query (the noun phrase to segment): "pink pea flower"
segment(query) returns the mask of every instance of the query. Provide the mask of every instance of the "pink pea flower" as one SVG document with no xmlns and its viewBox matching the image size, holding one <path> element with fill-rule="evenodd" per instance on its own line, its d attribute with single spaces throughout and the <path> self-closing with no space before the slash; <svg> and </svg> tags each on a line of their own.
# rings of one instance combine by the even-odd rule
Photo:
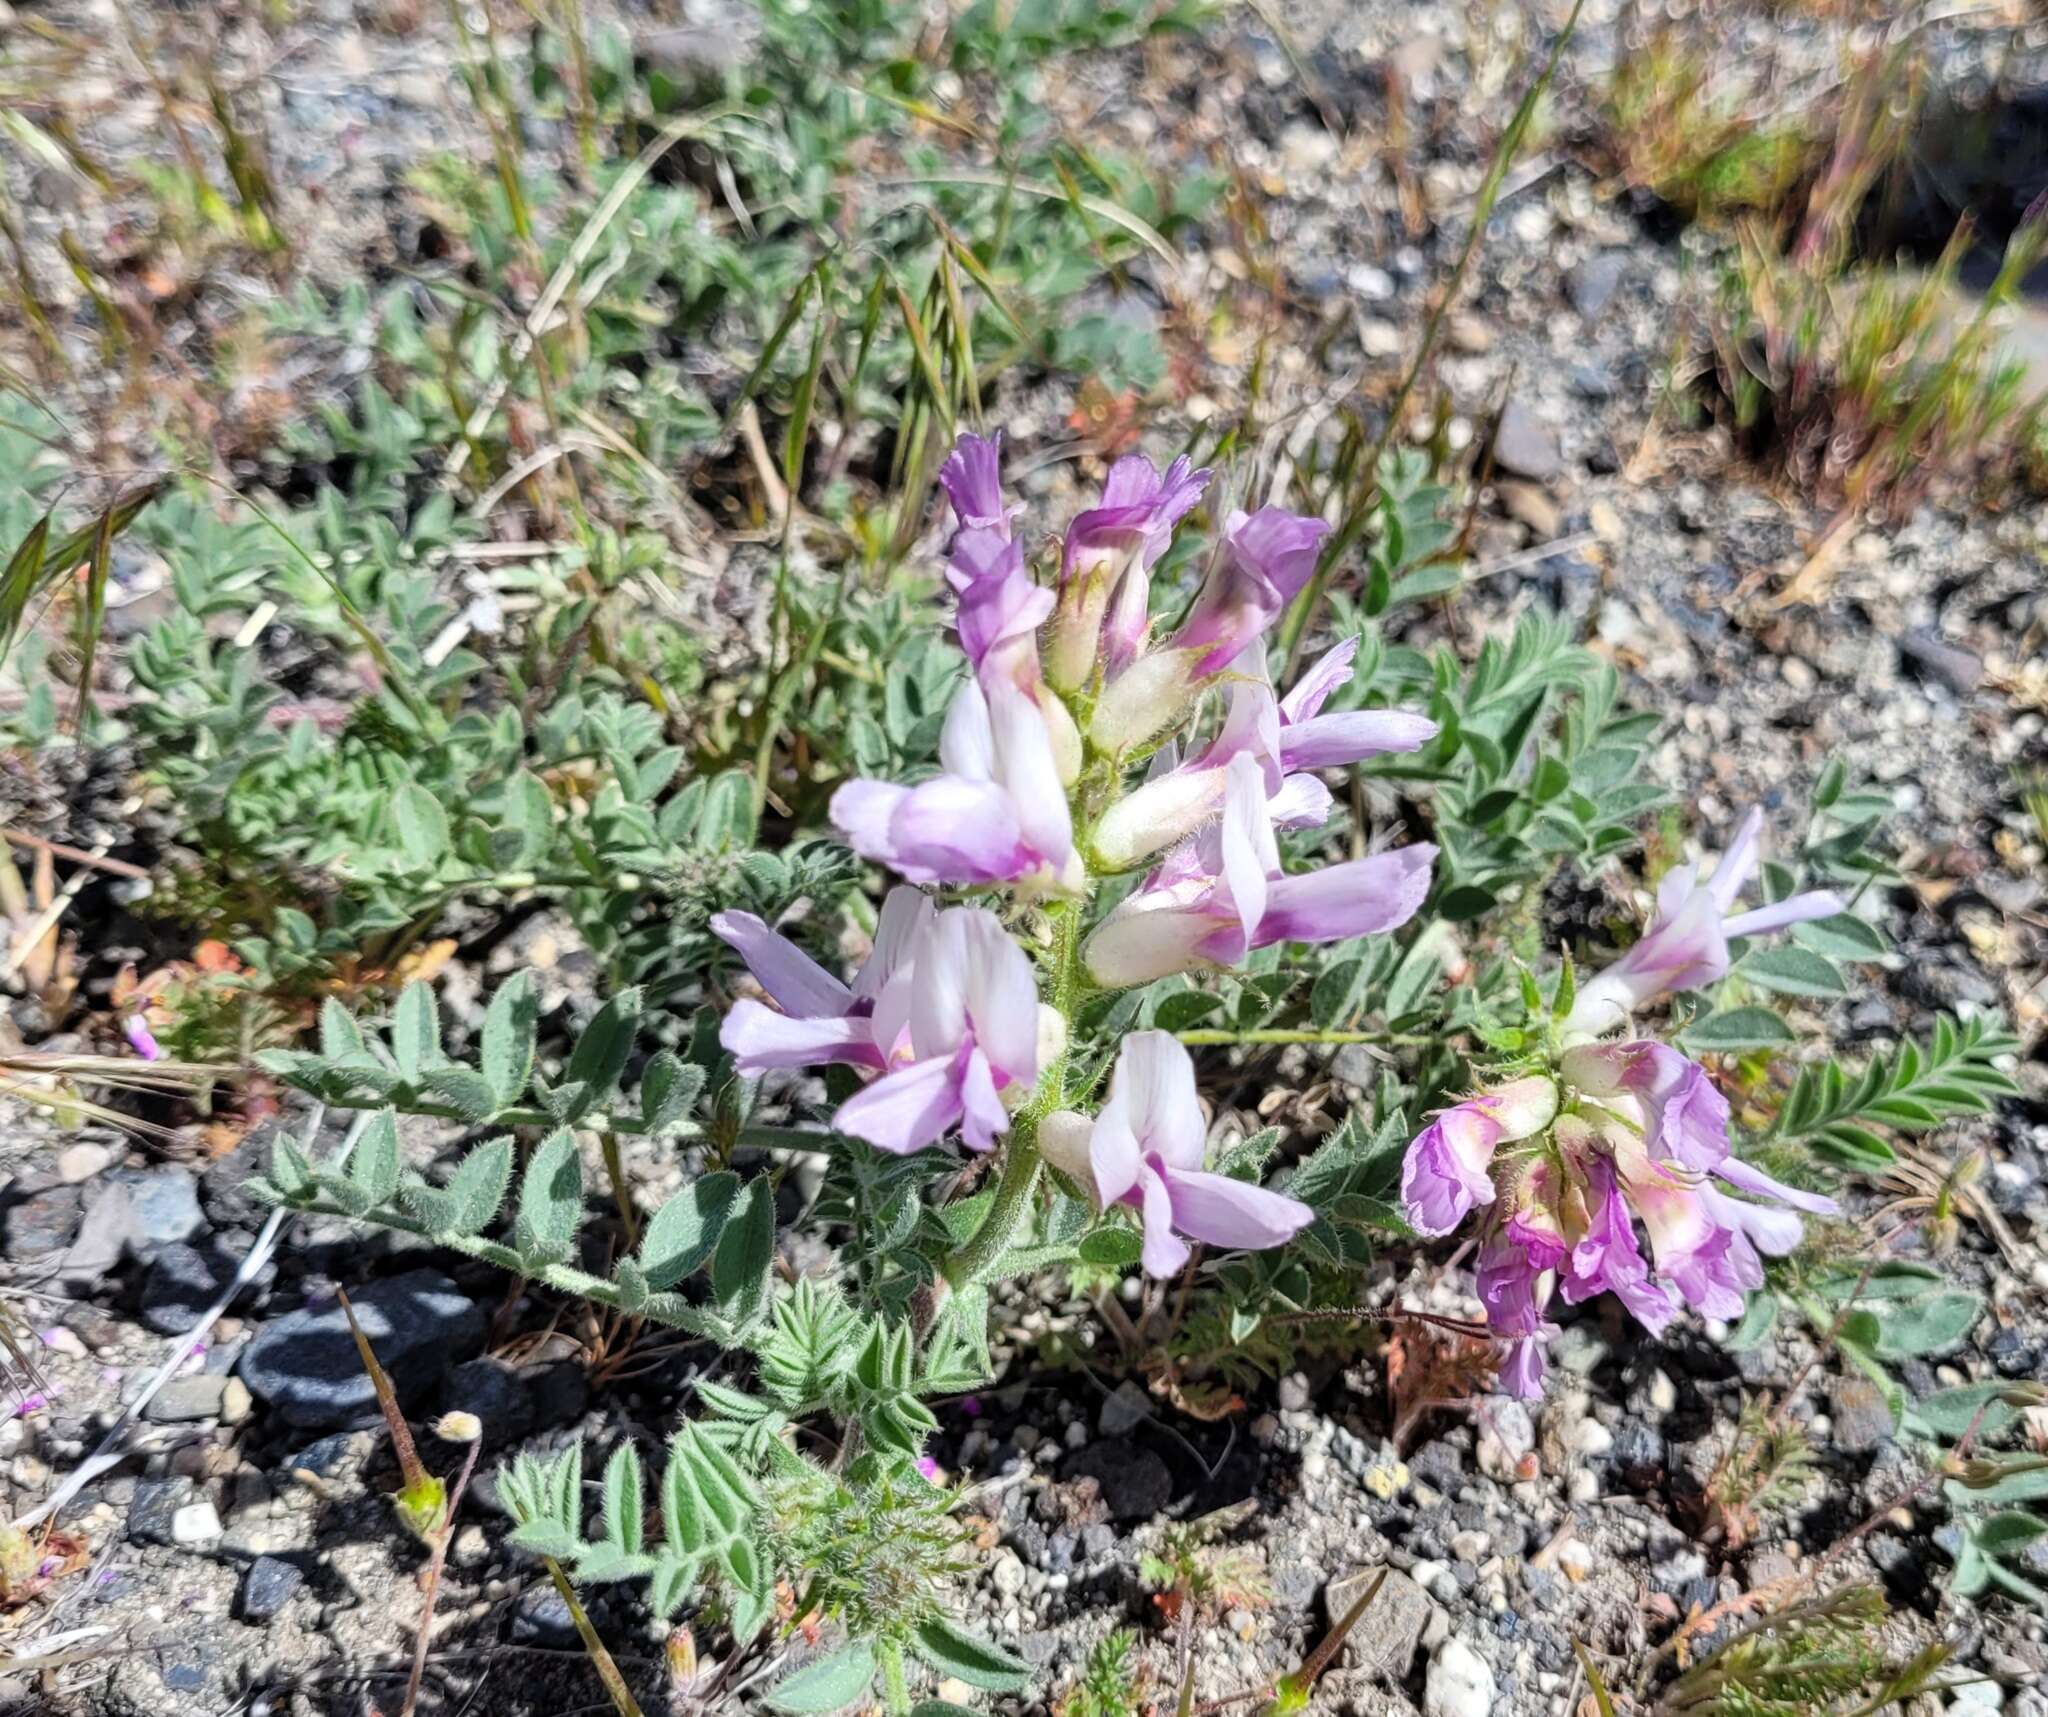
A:
<svg viewBox="0 0 2048 1717">
<path fill-rule="evenodd" d="M 1110 677 L 1121 672 L 1142 649 L 1149 624 L 1149 572 L 1168 546 L 1177 523 L 1197 504 L 1212 475 L 1208 470 L 1195 470 L 1185 456 L 1176 459 L 1162 475 L 1143 454 L 1117 459 L 1107 476 L 1100 505 L 1077 516 L 1066 535 L 1060 574 L 1061 595 L 1046 666 L 1053 683 L 1063 690 L 1076 691 L 1086 684 L 1100 661 Z"/>
<path fill-rule="evenodd" d="M 970 1150 L 989 1151 L 1010 1122 L 1001 1093 L 1013 1087 L 1024 1096 L 1035 1086 L 1039 1068 L 1039 1012 L 1034 977 L 1026 956 L 987 909 L 962 907 L 940 912 L 918 937 L 905 980 L 887 985 L 878 999 L 873 1025 L 875 1041 L 886 1049 L 888 1070 L 838 1108 L 833 1127 L 885 1151 L 906 1155 L 935 1143 L 958 1124 Z"/>
<path fill-rule="evenodd" d="M 1565 1251 L 1561 1239 L 1534 1229 L 1515 1230 L 1513 1225 L 1481 1249 L 1476 1266 L 1476 1293 L 1486 1309 L 1490 1334 L 1507 1344 L 1499 1371 L 1500 1386 L 1508 1393 L 1527 1400 L 1539 1397 L 1546 1368 L 1545 1342 L 1559 1331 L 1544 1315 Z"/>
<path fill-rule="evenodd" d="M 1403 1164 L 1402 1199 L 1409 1225 L 1419 1234 L 1433 1237 L 1450 1233 L 1477 1205 L 1492 1203 L 1497 1195 L 1490 1168 L 1498 1145 L 1522 1141 L 1547 1129 L 1558 1109 L 1558 1089 L 1550 1079 L 1532 1075 L 1470 1098 L 1437 1113 L 1410 1143 Z"/>
<path fill-rule="evenodd" d="M 1217 673 L 1230 666 L 1244 649 L 1270 626 L 1311 578 L 1322 543 L 1332 529 L 1327 522 L 1269 506 L 1250 514 L 1236 509 L 1225 520 L 1221 556 L 1171 643 L 1173 648 L 1199 652 L 1193 666 L 1197 676 Z"/>
<path fill-rule="evenodd" d="M 145 1017 L 139 1013 L 128 1014 L 123 1020 L 122 1027 L 124 1034 L 137 1054 L 147 1061 L 155 1061 L 162 1058 L 162 1050 Z"/>
<path fill-rule="evenodd" d="M 1379 754 L 1417 751 L 1435 737 L 1440 729 L 1435 721 L 1408 711 L 1380 709 L 1320 714 L 1322 707 L 1336 690 L 1350 681 L 1359 640 L 1355 636 L 1339 643 L 1313 664 L 1280 702 L 1279 761 L 1283 772 L 1342 766 Z"/>
<path fill-rule="evenodd" d="M 987 689 L 968 679 L 954 696 L 939 741 L 944 773 L 913 787 L 867 779 L 849 781 L 836 791 L 829 806 L 832 821 L 854 850 L 915 882 L 975 885 L 1016 882 L 1051 891 L 1072 891 L 1081 880 L 1067 800 L 1047 726 L 1031 699 L 1013 686 L 999 681 Z"/>
<path fill-rule="evenodd" d="M 737 952 L 776 1008 L 746 997 L 736 1002 L 721 1026 L 720 1038 L 741 1073 L 752 1078 L 766 1071 L 831 1063 L 883 1068 L 887 1049 L 875 1036 L 875 1003 L 887 983 L 908 962 L 910 951 L 937 914 L 929 900 L 915 888 L 897 887 L 884 900 L 872 951 L 850 988 L 754 914 L 734 911 L 714 915 L 710 928 Z"/>
<path fill-rule="evenodd" d="M 1280 827 L 1314 827 L 1327 818 L 1328 790 L 1305 770 L 1350 764 L 1381 753 L 1417 750 L 1438 732 L 1435 723 L 1403 711 L 1364 711 L 1321 718 L 1314 712 L 1347 675 L 1356 640 L 1329 653 L 1285 700 L 1276 701 L 1260 665 L 1254 675 L 1232 685 L 1225 725 L 1206 747 L 1178 767 L 1157 773 L 1110 808 L 1099 821 L 1094 835 L 1096 856 L 1114 869 L 1128 866 L 1172 844 L 1222 811 L 1231 760 L 1242 753 L 1257 761 L 1266 782 L 1273 822 Z M 1342 672 L 1333 678 L 1325 669 L 1334 656 Z"/>
<path fill-rule="evenodd" d="M 1207 1128 L 1197 1092 L 1193 1063 L 1185 1048 L 1168 1032 L 1142 1031 L 1124 1037 L 1106 1101 L 1093 1122 L 1068 1110 L 1045 1118 L 1039 1140 L 1050 1160 L 1093 1189 L 1103 1209 L 1120 1202 L 1141 1211 L 1143 1226 L 1142 1265 L 1153 1278 L 1170 1278 L 1188 1262 L 1191 1240 L 1234 1250 L 1260 1250 L 1283 1244 L 1314 1220 L 1314 1212 L 1299 1200 L 1204 1169 Z"/>
<path fill-rule="evenodd" d="M 1419 843 L 1295 876 L 1281 872 L 1263 771 L 1252 755 L 1241 753 L 1229 761 L 1223 815 L 1177 852 L 1092 933 L 1083 951 L 1088 970 L 1103 985 L 1123 988 L 1179 972 L 1237 965 L 1253 949 L 1291 941 L 1319 943 L 1390 931 L 1414 915 L 1427 895 L 1436 847 Z"/>
<path fill-rule="evenodd" d="M 1762 811 L 1752 808 L 1706 882 L 1699 882 L 1696 862 L 1672 870 L 1659 885 L 1655 913 L 1644 935 L 1619 959 L 1580 987 L 1564 1029 L 1575 1034 L 1600 1035 L 1624 1023 L 1632 1013 L 1664 994 L 1701 987 L 1719 980 L 1730 969 L 1729 941 L 1844 912 L 1843 900 L 1830 890 L 1806 891 L 1774 904 L 1739 913 L 1733 911 L 1738 894 L 1760 866 Z"/>
</svg>

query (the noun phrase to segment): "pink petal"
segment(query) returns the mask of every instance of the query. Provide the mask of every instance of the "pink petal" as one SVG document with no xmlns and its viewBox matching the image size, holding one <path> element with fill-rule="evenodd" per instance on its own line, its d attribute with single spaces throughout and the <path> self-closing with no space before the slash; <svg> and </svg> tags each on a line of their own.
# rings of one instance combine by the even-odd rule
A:
<svg viewBox="0 0 2048 1717">
<path fill-rule="evenodd" d="M 884 1059 L 874 1040 L 872 1024 L 863 1018 L 806 1019 L 777 1013 L 749 997 L 736 1002 L 721 1025 L 720 1042 L 735 1057 L 741 1072 L 749 1076 L 773 1069 L 790 1069 L 833 1063 L 881 1067 Z"/>
<path fill-rule="evenodd" d="M 1178 1273 L 1188 1260 L 1191 1248 L 1173 1232 L 1173 1208 L 1170 1192 L 1157 1172 L 1146 1170 L 1142 1177 L 1143 1242 L 1140 1256 L 1145 1271 L 1157 1279 L 1167 1279 Z"/>
<path fill-rule="evenodd" d="M 1311 718 L 1282 729 L 1280 737 L 1281 767 L 1290 770 L 1341 766 L 1384 753 L 1417 751 L 1435 737 L 1439 725 L 1425 717 L 1401 710 L 1361 710 Z"/>
<path fill-rule="evenodd" d="M 1136 1137 L 1140 1151 L 1156 1156 L 1169 1166 L 1199 1169 L 1204 1159 L 1207 1128 L 1198 1097 L 1194 1066 L 1187 1050 L 1168 1032 L 1149 1030 L 1129 1034 L 1122 1043 L 1112 1081 L 1111 1097 L 1103 1113 L 1114 1107 Z"/>
<path fill-rule="evenodd" d="M 907 1155 L 937 1142 L 960 1118 L 963 1106 L 956 1057 L 950 1055 L 915 1062 L 882 1076 L 843 1103 L 834 1116 L 833 1128 L 890 1153 Z"/>
<path fill-rule="evenodd" d="M 711 917 L 710 929 L 737 952 L 757 981 L 786 1014 L 810 1018 L 843 1016 L 853 1004 L 853 992 L 788 939 L 775 932 L 756 914 L 729 910 Z"/>
<path fill-rule="evenodd" d="M 1436 846 L 1418 843 L 1304 874 L 1273 879 L 1266 910 L 1252 944 L 1261 947 L 1284 941 L 1325 942 L 1390 931 L 1412 918 L 1428 895 Z"/>
<path fill-rule="evenodd" d="M 1351 679 L 1359 640 L 1354 635 L 1338 643 L 1307 669 L 1280 703 L 1280 712 L 1285 723 L 1298 724 L 1313 718 L 1332 694 Z"/>
<path fill-rule="evenodd" d="M 1175 1225 L 1183 1234 L 1208 1244 L 1233 1249 L 1258 1250 L 1283 1244 L 1314 1220 L 1314 1211 L 1296 1199 L 1219 1174 L 1168 1167 L 1165 1174 Z"/>
</svg>

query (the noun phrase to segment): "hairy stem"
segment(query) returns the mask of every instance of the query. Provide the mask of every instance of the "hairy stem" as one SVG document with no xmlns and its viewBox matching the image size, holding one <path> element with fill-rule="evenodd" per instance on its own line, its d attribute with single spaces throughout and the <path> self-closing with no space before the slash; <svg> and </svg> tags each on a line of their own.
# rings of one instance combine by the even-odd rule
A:
<svg viewBox="0 0 2048 1717">
<path fill-rule="evenodd" d="M 1041 1165 L 1036 1135 L 1039 1122 L 1063 1101 L 1068 1050 L 1064 1040 L 1058 1056 L 1041 1074 L 1037 1089 L 1028 1103 L 1014 1118 L 1004 1152 L 1003 1170 L 989 1212 L 972 1236 L 945 1260 L 941 1273 L 952 1289 L 963 1288 L 977 1282 L 1010 1247 L 1029 1215 Z M 1070 1035 L 1081 985 L 1080 962 L 1081 905 L 1070 901 L 1057 908 L 1053 929 L 1051 1005 L 1058 1011 Z"/>
<path fill-rule="evenodd" d="M 892 1639 L 885 1639 L 879 1643 L 878 1652 L 884 1683 L 885 1709 L 891 1717 L 906 1717 L 912 1709 L 908 1690 L 901 1644 Z"/>
</svg>

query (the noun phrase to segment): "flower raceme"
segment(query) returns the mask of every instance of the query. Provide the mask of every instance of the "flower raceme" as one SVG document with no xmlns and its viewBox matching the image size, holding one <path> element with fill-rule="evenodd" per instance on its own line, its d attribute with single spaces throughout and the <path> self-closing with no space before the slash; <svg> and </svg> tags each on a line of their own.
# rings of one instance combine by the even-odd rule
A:
<svg viewBox="0 0 2048 1717">
<path fill-rule="evenodd" d="M 1581 987 L 1562 1027 L 1554 1072 L 1532 1074 L 1442 1111 L 1410 1142 L 1401 1190 L 1409 1222 L 1423 1235 L 1445 1235 L 1484 1206 L 1476 1285 L 1492 1331 L 1506 1343 L 1502 1385 L 1517 1394 L 1537 1394 L 1543 1374 L 1544 1309 L 1554 1292 L 1572 1305 L 1611 1291 L 1644 1327 L 1660 1333 L 1683 1306 L 1721 1320 L 1740 1316 L 1746 1293 L 1764 1284 L 1762 1258 L 1791 1252 L 1802 1235 L 1802 1214 L 1833 1215 L 1833 1200 L 1783 1184 L 1730 1152 L 1730 1107 L 1705 1070 L 1675 1049 L 1652 1040 L 1600 1041 L 1600 1034 L 1667 992 L 1712 982 L 1727 972 L 1729 940 L 1842 911 L 1833 894 L 1816 890 L 1752 912 L 1731 914 L 1736 896 L 1759 862 L 1760 816 L 1752 811 L 1705 885 L 1692 866 L 1673 874 L 1659 892 L 1657 915 L 1637 946 Z"/>
<path fill-rule="evenodd" d="M 1160 1032 L 1127 1038 L 1101 1115 L 1042 1114 L 1041 1076 L 1063 1068 L 1066 1015 L 1040 1004 L 1032 960 L 989 908 L 933 905 L 919 887 L 964 888 L 1041 906 L 1052 935 L 1050 990 L 1067 1009 L 1088 981 L 1115 988 L 1182 971 L 1226 968 L 1277 942 L 1329 942 L 1393 929 L 1414 915 L 1429 890 L 1435 848 L 1417 844 L 1294 875 L 1283 867 L 1275 830 L 1317 828 L 1330 816 L 1331 792 L 1315 771 L 1427 744 L 1436 725 L 1404 711 L 1323 712 L 1351 677 L 1356 643 L 1334 648 L 1283 699 L 1269 682 L 1263 636 L 1312 576 L 1330 527 L 1275 507 L 1229 514 L 1184 620 L 1158 645 L 1151 636 L 1150 575 L 1211 479 L 1183 458 L 1162 471 L 1138 455 L 1111 466 L 1099 505 L 1081 512 L 1064 536 L 1055 586 L 1038 583 L 1000 481 L 1000 437 L 961 436 L 939 475 L 953 517 L 944 568 L 967 666 L 941 726 L 938 773 L 920 781 L 848 780 L 832 795 L 830 818 L 849 846 L 906 880 L 885 901 L 873 955 L 847 986 L 753 916 L 724 913 L 713 926 L 741 955 L 766 995 L 735 1004 L 721 1035 L 743 1074 L 834 1064 L 854 1067 L 866 1082 L 835 1111 L 834 1128 L 883 1150 L 908 1154 L 959 1133 L 969 1150 L 991 1150 L 1021 1112 L 1019 1149 L 1081 1144 L 1084 1185 L 1142 1214 L 1145 1267 L 1160 1274 L 1182 1267 L 1193 1241 L 1228 1247 L 1277 1246 L 1311 1219 L 1301 1203 L 1204 1170 L 1204 1129 L 1190 1057 Z M 1140 888 L 1082 939 L 1083 913 L 1096 879 L 1150 865 Z M 1126 768 L 1149 749 L 1149 781 L 1125 795 Z M 1208 725 L 1211 690 L 1223 719 Z"/>
<path fill-rule="evenodd" d="M 1141 1261 L 1148 1275 L 1169 1279 L 1189 1260 L 1191 1240 L 1229 1249 L 1262 1249 L 1284 1244 L 1313 1220 L 1313 1210 L 1298 1200 L 1204 1168 L 1207 1131 L 1189 1053 L 1170 1033 L 1143 1030 L 1126 1036 L 1119 1051 L 1108 1098 L 1093 1121 L 1073 1111 L 1056 1111 L 1041 1122 L 1040 1143 L 1048 1159 L 1094 1193 L 1103 1209 L 1124 1203 L 1140 1212 L 1143 1234 Z"/>
</svg>

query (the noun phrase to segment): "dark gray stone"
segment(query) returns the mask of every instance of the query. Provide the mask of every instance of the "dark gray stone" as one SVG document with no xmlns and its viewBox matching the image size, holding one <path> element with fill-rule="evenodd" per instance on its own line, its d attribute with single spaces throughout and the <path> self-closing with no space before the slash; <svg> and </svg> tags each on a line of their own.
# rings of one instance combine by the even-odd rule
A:
<svg viewBox="0 0 2048 1717">
<path fill-rule="evenodd" d="M 168 1546 L 176 1544 L 171 1528 L 178 1509 L 197 1499 L 193 1480 L 180 1475 L 167 1478 L 138 1480 L 128 1511 L 126 1529 L 128 1537 L 135 1542 Z"/>
<path fill-rule="evenodd" d="M 252 1130 L 231 1153 L 214 1161 L 202 1172 L 199 1182 L 199 1201 L 215 1229 L 233 1227 L 256 1229 L 267 1216 L 269 1207 L 247 1190 L 248 1182 L 266 1171 L 273 1129 L 263 1128 Z"/>
<path fill-rule="evenodd" d="M 189 1241 L 206 1226 L 192 1175 L 177 1167 L 143 1171 L 118 1169 L 105 1178 L 111 1183 L 126 1187 L 131 1216 L 130 1247 L 137 1256 L 147 1257 L 166 1246 Z"/>
<path fill-rule="evenodd" d="M 275 1619 L 304 1584 L 304 1572 L 296 1564 L 274 1556 L 264 1555 L 256 1558 L 249 1566 L 237 1595 L 235 1613 L 241 1620 L 257 1625 L 266 1625 Z"/>
<path fill-rule="evenodd" d="M 210 1241 L 199 1246 L 180 1243 L 163 1247 L 152 1256 L 144 1282 L 140 1312 L 144 1323 L 161 1334 L 180 1335 L 190 1329 L 234 1278 L 240 1263 L 240 1253 Z M 241 1295 L 244 1299 L 263 1290 L 274 1277 L 274 1266 L 267 1263 Z"/>
<path fill-rule="evenodd" d="M 1575 309 L 1589 324 L 1602 315 L 1626 276 L 1629 256 L 1623 251 L 1602 251 L 1584 259 L 1571 270 L 1567 283 L 1568 294 Z"/>
<path fill-rule="evenodd" d="M 1503 409 L 1493 442 L 1493 460 L 1500 470 L 1538 482 L 1546 482 L 1563 472 L 1564 462 L 1557 431 L 1539 419 L 1523 402 L 1511 398 Z"/>
<path fill-rule="evenodd" d="M 1061 1477 L 1066 1480 L 1092 1476 L 1100 1487 L 1102 1500 L 1112 1517 L 1119 1520 L 1148 1519 L 1166 1507 L 1172 1496 L 1172 1477 L 1162 1457 L 1126 1439 L 1102 1438 L 1071 1455 L 1062 1466 Z"/>
<path fill-rule="evenodd" d="M 151 1398 L 143 1416 L 153 1423 L 195 1423 L 221 1415 L 224 1392 L 229 1381 L 227 1377 L 201 1373 L 172 1378 Z"/>
<path fill-rule="evenodd" d="M 375 1391 L 364 1369 L 339 1302 L 296 1311 L 262 1326 L 243 1355 L 241 1374 L 254 1393 L 289 1424 L 315 1429 L 344 1426 L 377 1412 Z M 371 1284 L 351 1299 L 360 1325 L 403 1404 L 421 1402 L 452 1366 L 481 1343 L 485 1324 L 484 1309 L 470 1301 L 452 1280 L 436 1271 L 421 1269 Z"/>
<path fill-rule="evenodd" d="M 535 1406 L 532 1388 L 513 1367 L 497 1359 L 482 1356 L 456 1367 L 443 1387 L 442 1398 L 444 1408 L 472 1413 L 482 1422 L 486 1447 L 496 1447 L 519 1441 L 535 1428 Z"/>
<path fill-rule="evenodd" d="M 550 1583 L 531 1587 L 518 1602 L 511 1617 L 510 1636 L 512 1643 L 558 1649 L 571 1648 L 579 1645 L 579 1636 L 568 1605 Z"/>
<path fill-rule="evenodd" d="M 1409 1676 L 1413 1658 L 1430 1621 L 1433 1605 L 1427 1594 L 1407 1574 L 1389 1569 L 1376 1599 L 1364 1610 L 1347 1641 L 1351 1662 L 1376 1670 L 1399 1684 Z M 1381 1572 L 1377 1569 L 1363 1569 L 1330 1582 L 1323 1592 L 1327 1626 L 1334 1627 Z"/>
<path fill-rule="evenodd" d="M 352 1433 L 336 1433 L 322 1438 L 287 1456 L 279 1465 L 285 1473 L 302 1470 L 320 1478 L 337 1477 L 363 1463 L 371 1446 L 368 1440 Z"/>
<path fill-rule="evenodd" d="M 1976 691 L 1982 680 L 1984 669 L 1982 660 L 1973 652 L 1945 641 L 1932 633 L 1914 632 L 1898 640 L 1898 648 L 1908 667 L 1918 672 L 1920 678 L 1935 680 L 1960 696 L 1968 696 Z"/>
<path fill-rule="evenodd" d="M 67 1248 L 79 1225 L 82 1197 L 80 1187 L 57 1184 L 27 1191 L 10 1202 L 5 1215 L 4 1248 L 6 1257 L 15 1263 L 42 1259 Z"/>
</svg>

